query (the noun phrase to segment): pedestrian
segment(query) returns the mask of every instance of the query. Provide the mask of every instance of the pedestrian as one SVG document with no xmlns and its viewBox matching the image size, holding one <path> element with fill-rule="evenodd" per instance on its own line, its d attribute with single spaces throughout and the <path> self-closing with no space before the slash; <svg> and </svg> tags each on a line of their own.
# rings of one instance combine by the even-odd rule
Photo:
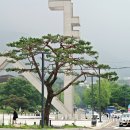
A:
<svg viewBox="0 0 130 130">
<path fill-rule="evenodd" d="M 18 118 L 18 114 L 17 114 L 16 110 L 14 110 L 13 115 L 13 124 L 16 124 L 16 119 Z"/>
</svg>

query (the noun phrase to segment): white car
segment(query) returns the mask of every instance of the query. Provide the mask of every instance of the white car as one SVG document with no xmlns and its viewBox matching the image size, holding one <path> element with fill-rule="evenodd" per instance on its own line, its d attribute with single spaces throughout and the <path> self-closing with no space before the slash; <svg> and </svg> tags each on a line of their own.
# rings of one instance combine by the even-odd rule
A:
<svg viewBox="0 0 130 130">
<path fill-rule="evenodd" d="M 111 115 L 112 117 L 120 119 L 118 118 L 120 118 L 122 114 L 120 110 L 116 110 L 118 111 L 114 111 Z"/>
<path fill-rule="evenodd" d="M 130 125 L 130 113 L 123 113 L 119 120 L 119 126 L 121 127 L 122 126 L 126 126 Z"/>
</svg>

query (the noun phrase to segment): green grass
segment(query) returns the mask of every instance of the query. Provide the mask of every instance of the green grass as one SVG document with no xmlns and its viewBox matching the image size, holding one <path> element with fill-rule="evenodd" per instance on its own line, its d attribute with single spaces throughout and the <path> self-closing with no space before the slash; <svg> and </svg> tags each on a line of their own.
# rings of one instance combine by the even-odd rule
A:
<svg viewBox="0 0 130 130">
<path fill-rule="evenodd" d="M 21 129 L 33 129 L 37 130 L 40 129 L 38 130 L 42 129 L 41 126 L 37 125 L 30 125 L 32 126 L 28 125 L 21 125 L 17 126 L 13 125 L 0 125 L 0 128 L 12 128 L 16 129 L 14 128 Z M 46 126 L 44 126 L 44 129 L 48 130 L 52 130 L 60 128 L 62 129 L 67 128 L 84 128 L 82 127 L 81 127 L 73 125 L 66 125 L 68 124 L 65 125 L 61 127 L 57 127 L 51 126 L 52 127 Z"/>
</svg>

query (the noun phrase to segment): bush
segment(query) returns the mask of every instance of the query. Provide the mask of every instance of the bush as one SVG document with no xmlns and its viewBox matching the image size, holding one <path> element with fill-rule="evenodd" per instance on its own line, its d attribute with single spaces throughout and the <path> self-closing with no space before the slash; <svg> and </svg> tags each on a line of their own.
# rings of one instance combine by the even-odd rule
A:
<svg viewBox="0 0 130 130">
<path fill-rule="evenodd" d="M 41 109 L 41 106 L 39 104 L 36 108 L 36 111 L 37 109 L 40 113 Z"/>
<path fill-rule="evenodd" d="M 35 107 L 32 107 L 32 106 L 28 108 L 29 113 L 30 112 L 34 112 L 35 111 Z"/>
<path fill-rule="evenodd" d="M 11 113 L 13 110 L 13 108 L 9 106 L 8 105 L 5 109 L 5 110 L 7 113 Z"/>
</svg>

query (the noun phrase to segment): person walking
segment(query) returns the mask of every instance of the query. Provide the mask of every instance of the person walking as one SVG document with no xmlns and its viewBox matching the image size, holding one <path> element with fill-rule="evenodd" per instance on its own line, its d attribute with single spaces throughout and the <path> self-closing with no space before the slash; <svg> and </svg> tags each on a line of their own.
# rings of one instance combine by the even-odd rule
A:
<svg viewBox="0 0 130 130">
<path fill-rule="evenodd" d="M 17 114 L 16 110 L 14 110 L 13 115 L 13 124 L 16 124 L 16 119 L 18 118 L 18 114 Z"/>
</svg>

